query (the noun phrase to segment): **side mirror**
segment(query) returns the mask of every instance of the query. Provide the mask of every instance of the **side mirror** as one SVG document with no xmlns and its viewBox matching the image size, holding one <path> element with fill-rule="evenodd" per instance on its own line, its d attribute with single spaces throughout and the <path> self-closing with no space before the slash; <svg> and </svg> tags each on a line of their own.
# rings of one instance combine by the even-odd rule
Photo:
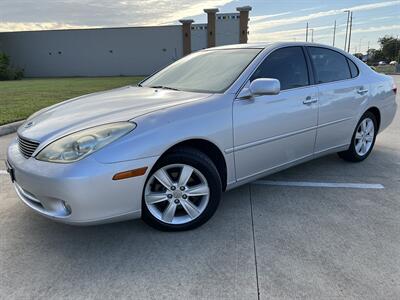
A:
<svg viewBox="0 0 400 300">
<path fill-rule="evenodd" d="M 238 98 L 245 98 L 243 99 L 264 95 L 276 95 L 280 93 L 280 81 L 276 79 L 270 78 L 260 78 L 252 81 L 248 87 L 243 88 L 241 92 L 239 93 Z"/>
<path fill-rule="evenodd" d="M 278 79 L 266 78 L 260 78 L 253 81 L 252 81 L 249 87 L 251 94 L 255 96 L 266 95 L 275 95 L 279 94 L 280 90 L 280 82 Z"/>
</svg>

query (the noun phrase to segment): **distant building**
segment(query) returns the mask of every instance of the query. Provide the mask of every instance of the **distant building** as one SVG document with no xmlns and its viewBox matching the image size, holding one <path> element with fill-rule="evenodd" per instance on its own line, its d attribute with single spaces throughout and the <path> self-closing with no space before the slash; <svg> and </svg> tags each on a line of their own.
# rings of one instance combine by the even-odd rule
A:
<svg viewBox="0 0 400 300">
<path fill-rule="evenodd" d="M 192 20 L 180 20 L 181 25 L 138 27 L 83 29 L 12 32 L 6 32 L 0 33 L 0 50 L 10 55 L 13 65 L 23 68 L 27 77 L 109 76 L 148 75 L 191 52 L 209 47 L 247 42 L 249 13 L 251 6 L 237 7 L 237 13 L 218 13 L 218 9 L 205 9 L 208 21 L 206 24 L 194 24 Z"/>
</svg>

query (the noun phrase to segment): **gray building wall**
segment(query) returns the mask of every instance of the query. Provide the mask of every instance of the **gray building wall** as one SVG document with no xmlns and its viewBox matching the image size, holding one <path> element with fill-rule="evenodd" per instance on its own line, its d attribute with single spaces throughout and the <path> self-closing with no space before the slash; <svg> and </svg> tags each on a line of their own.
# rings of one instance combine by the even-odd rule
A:
<svg viewBox="0 0 400 300">
<path fill-rule="evenodd" d="M 216 15 L 217 19 L 216 20 L 216 45 L 224 45 L 235 44 L 239 43 L 240 35 L 240 17 L 239 13 L 221 13 Z"/>
<path fill-rule="evenodd" d="M 93 76 L 144 75 L 150 74 L 182 56 L 182 30 L 180 25 L 175 26 L 116 28 L 68 30 L 41 31 L 29 32 L 18 32 L 0 33 L 0 49 L 10 55 L 13 65 L 24 69 L 26 77 Z"/>
<path fill-rule="evenodd" d="M 216 13 L 216 45 L 219 46 L 239 43 L 240 31 L 240 17 L 239 13 Z M 201 24 L 192 24 L 191 29 L 191 41 L 192 51 L 195 51 L 207 48 L 207 26 L 206 22 Z"/>
<path fill-rule="evenodd" d="M 192 24 L 191 29 L 191 47 L 193 52 L 196 51 L 207 48 L 207 25 L 206 23 L 204 24 Z"/>
<path fill-rule="evenodd" d="M 85 76 L 113 76 L 148 75 L 169 64 L 183 56 L 183 36 L 182 25 L 165 26 L 113 28 L 35 31 L 19 32 L 6 32 L 0 33 L 0 50 L 10 55 L 13 66 L 24 69 L 25 77 L 62 77 Z M 240 23 L 241 13 L 220 13 L 216 15 L 215 31 L 216 45 L 237 44 L 240 39 Z M 206 48 L 208 44 L 207 24 L 191 24 L 190 34 L 191 50 L 195 51 Z"/>
</svg>

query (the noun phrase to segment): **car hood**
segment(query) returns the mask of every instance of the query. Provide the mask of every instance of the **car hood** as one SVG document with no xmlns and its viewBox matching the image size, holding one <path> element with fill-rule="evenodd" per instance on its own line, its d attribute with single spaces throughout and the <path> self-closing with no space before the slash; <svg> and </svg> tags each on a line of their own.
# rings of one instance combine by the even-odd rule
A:
<svg viewBox="0 0 400 300">
<path fill-rule="evenodd" d="M 212 94 L 168 90 L 166 89 L 156 89 L 152 88 L 128 86 L 108 91 L 95 93 L 83 96 L 66 101 L 44 109 L 31 117 L 18 129 L 18 134 L 26 138 L 41 142 L 50 138 L 54 139 L 76 131 L 95 126 L 108 123 L 122 121 L 127 121 L 139 116 L 158 110 L 195 101 L 209 97 Z"/>
</svg>

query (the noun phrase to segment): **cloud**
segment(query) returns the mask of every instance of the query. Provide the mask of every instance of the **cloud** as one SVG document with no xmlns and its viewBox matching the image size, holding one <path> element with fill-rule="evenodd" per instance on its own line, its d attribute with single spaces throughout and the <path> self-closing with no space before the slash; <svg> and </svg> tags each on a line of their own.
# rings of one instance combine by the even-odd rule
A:
<svg viewBox="0 0 400 300">
<path fill-rule="evenodd" d="M 177 23 L 178 19 L 192 17 L 205 14 L 202 9 L 212 7 L 221 7 L 235 0 L 199 0 L 195 1 L 187 0 L 144 0 L 140 1 L 136 0 L 124 0 L 120 1 L 110 0 L 59 0 L 55 1 L 49 0 L 0 0 L 0 31 L 38 30 L 45 29 L 59 29 L 80 28 L 103 27 L 137 26 L 158 25 Z"/>
<path fill-rule="evenodd" d="M 194 3 L 190 1 L 175 1 L 175 6 L 179 2 L 181 2 L 179 6 L 169 10 L 166 7 L 162 10 L 157 12 L 158 18 L 149 20 L 143 24 L 148 25 L 161 25 L 175 22 L 180 19 L 187 18 L 199 15 L 204 13 L 202 9 L 213 7 L 217 7 L 225 5 L 233 1 L 234 0 L 204 0 L 200 1 L 197 1 Z M 170 4 L 171 4 L 171 1 L 164 1 Z M 154 0 L 155 3 L 159 3 L 159 1 Z"/>
<path fill-rule="evenodd" d="M 304 40 L 305 36 L 305 29 L 293 29 L 295 30 L 290 30 L 278 31 L 265 33 L 258 33 L 249 36 L 251 42 L 264 41 L 273 42 L 278 41 L 282 41 L 282 37 L 285 37 L 285 40 L 289 41 L 294 40 Z M 398 25 L 377 26 L 373 26 L 366 28 L 358 28 L 352 30 L 352 34 L 365 33 L 381 32 L 385 33 L 394 32 L 400 30 L 400 24 Z M 332 26 L 322 26 L 314 28 L 314 40 L 319 41 L 326 39 L 332 39 L 332 32 L 323 34 L 321 32 L 329 30 L 333 30 Z M 345 36 L 345 30 L 338 30 L 336 33 L 336 37 Z M 346 25 L 342 25 L 343 28 Z"/>
<path fill-rule="evenodd" d="M 399 25 L 395 25 L 381 26 L 365 28 L 354 29 L 352 32 L 353 34 L 357 33 L 361 33 L 380 32 L 387 32 L 395 30 L 400 30 L 400 23 Z"/>
<path fill-rule="evenodd" d="M 318 18 L 331 16 L 335 15 L 342 14 L 344 10 L 360 11 L 371 10 L 391 6 L 400 5 L 400 1 L 388 1 L 384 2 L 380 2 L 362 5 L 355 6 L 346 8 L 322 11 L 301 16 L 271 20 L 265 23 L 257 22 L 259 21 L 253 22 L 250 18 L 250 28 L 251 32 L 258 32 L 279 26 L 293 24 L 301 22 L 306 22 Z M 259 19 L 263 16 L 258 16 Z"/>
<path fill-rule="evenodd" d="M 251 20 L 253 23 L 262 22 L 268 19 L 273 18 L 280 16 L 291 14 L 294 13 L 290 11 L 288 12 L 287 12 L 275 14 L 266 15 L 254 16 L 251 17 Z"/>
<path fill-rule="evenodd" d="M 392 19 L 400 19 L 400 15 L 394 15 L 396 16 L 391 15 L 393 16 L 387 16 L 375 18 L 372 19 L 372 21 L 380 21 Z"/>
<path fill-rule="evenodd" d="M 300 11 L 308 11 L 315 10 L 325 7 L 323 6 L 315 6 L 313 7 L 300 9 Z"/>
<path fill-rule="evenodd" d="M 285 40 L 295 40 L 304 39 L 305 37 L 305 27 L 300 29 L 286 30 L 270 32 L 261 32 L 253 34 L 250 34 L 249 38 L 251 42 L 262 41 L 282 41 L 283 36 Z M 318 27 L 314 27 L 314 36 L 316 36 L 316 32 L 325 31 L 329 30 L 333 32 L 333 26 L 320 26 Z M 337 29 L 338 31 L 341 27 L 345 27 L 344 23 L 343 25 L 339 25 L 338 24 Z"/>
<path fill-rule="evenodd" d="M 1 22 L 0 25 L 0 32 L 17 31 L 34 31 L 43 30 L 66 29 L 84 29 L 93 28 L 93 26 L 75 25 L 66 24 L 54 22 L 48 22 L 36 23 L 30 22 L 26 23 L 22 22 Z"/>
</svg>

